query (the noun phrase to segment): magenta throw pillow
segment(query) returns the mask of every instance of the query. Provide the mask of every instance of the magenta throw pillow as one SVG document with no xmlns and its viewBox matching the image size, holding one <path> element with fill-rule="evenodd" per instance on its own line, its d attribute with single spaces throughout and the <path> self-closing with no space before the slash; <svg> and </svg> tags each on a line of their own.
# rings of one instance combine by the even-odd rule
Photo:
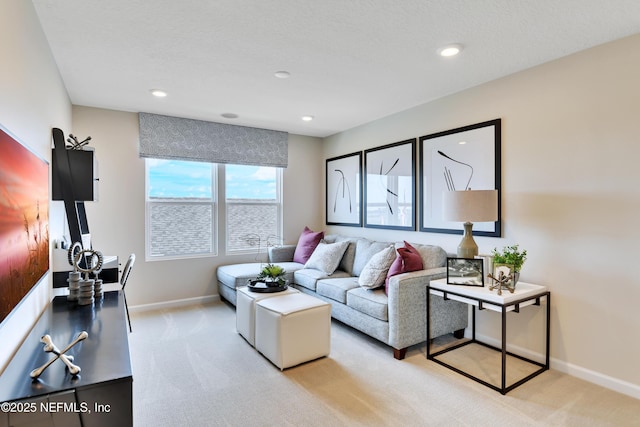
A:
<svg viewBox="0 0 640 427">
<path fill-rule="evenodd" d="M 324 238 L 324 232 L 315 232 L 307 227 L 305 227 L 299 238 L 294 254 L 293 261 L 304 264 L 308 261 L 311 255 L 320 241 Z"/>
<path fill-rule="evenodd" d="M 388 293 L 388 286 L 389 278 L 395 275 L 402 273 L 423 270 L 423 263 L 421 255 L 415 248 L 405 241 L 404 243 L 405 247 L 397 249 L 398 255 L 389 269 L 385 283 L 385 293 Z"/>
</svg>

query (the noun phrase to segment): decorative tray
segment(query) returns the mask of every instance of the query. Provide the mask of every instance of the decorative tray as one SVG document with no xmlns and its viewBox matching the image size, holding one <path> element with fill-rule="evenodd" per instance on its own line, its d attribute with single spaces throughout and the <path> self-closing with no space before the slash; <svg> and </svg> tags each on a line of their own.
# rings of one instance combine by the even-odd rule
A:
<svg viewBox="0 0 640 427">
<path fill-rule="evenodd" d="M 275 286 L 267 286 L 266 282 L 258 281 L 250 281 L 247 286 L 250 291 L 260 293 L 269 293 L 282 292 L 288 288 L 287 284 Z"/>
</svg>

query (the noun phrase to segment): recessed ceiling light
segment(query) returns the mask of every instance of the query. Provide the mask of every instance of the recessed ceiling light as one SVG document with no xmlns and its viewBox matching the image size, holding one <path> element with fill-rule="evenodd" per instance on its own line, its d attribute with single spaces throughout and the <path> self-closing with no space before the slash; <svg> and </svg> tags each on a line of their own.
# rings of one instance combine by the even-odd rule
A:
<svg viewBox="0 0 640 427">
<path fill-rule="evenodd" d="M 288 71 L 284 71 L 278 71 L 274 73 L 275 77 L 283 79 L 289 78 L 290 77 L 290 73 Z"/>
<path fill-rule="evenodd" d="M 151 94 L 157 97 L 166 97 L 167 95 L 167 93 L 165 91 L 157 89 L 153 89 L 149 91 L 151 92 Z"/>
<path fill-rule="evenodd" d="M 308 115 L 304 115 L 306 116 L 302 116 L 302 120 L 305 121 L 312 121 L 314 118 L 314 116 Z"/>
<path fill-rule="evenodd" d="M 460 44 L 452 44 L 443 47 L 439 49 L 438 50 L 439 55 L 443 56 L 444 57 L 449 57 L 454 56 L 458 54 L 463 50 L 463 46 Z"/>
<path fill-rule="evenodd" d="M 237 114 L 233 113 L 222 113 L 221 116 L 228 119 L 235 119 L 239 117 Z"/>
</svg>

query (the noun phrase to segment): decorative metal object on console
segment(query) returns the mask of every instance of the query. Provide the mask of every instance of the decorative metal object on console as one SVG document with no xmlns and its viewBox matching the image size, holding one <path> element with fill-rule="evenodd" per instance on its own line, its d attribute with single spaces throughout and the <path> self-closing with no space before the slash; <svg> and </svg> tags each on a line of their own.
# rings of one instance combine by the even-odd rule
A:
<svg viewBox="0 0 640 427">
<path fill-rule="evenodd" d="M 103 292 L 103 280 L 98 278 L 94 279 L 94 296 L 95 300 L 103 298 L 104 293 Z"/>
<path fill-rule="evenodd" d="M 68 263 L 73 267 L 73 271 L 69 272 L 69 277 L 67 280 L 69 284 L 69 293 L 66 300 L 70 301 L 77 302 L 79 294 L 79 283 L 81 279 L 81 273 L 78 269 L 74 261 L 76 255 L 82 251 L 82 245 L 78 242 L 74 242 L 69 248 L 67 252 L 68 258 Z"/>
<path fill-rule="evenodd" d="M 283 238 L 279 236 L 272 234 L 268 235 L 265 240 L 266 244 L 263 246 L 262 244 L 262 238 L 260 234 L 254 233 L 249 233 L 242 236 L 242 239 L 251 247 L 257 246 L 256 256 L 255 260 L 262 263 L 261 256 L 261 251 L 264 246 L 267 251 L 271 247 L 275 247 L 283 244 Z"/>
<path fill-rule="evenodd" d="M 81 273 L 76 271 L 71 271 L 67 280 L 69 284 L 69 293 L 67 296 L 67 301 L 77 301 L 79 294 L 79 283 L 81 279 Z"/>
<path fill-rule="evenodd" d="M 89 136 L 84 140 L 80 142 L 77 137 L 70 133 L 68 139 L 67 137 L 67 142 L 71 144 L 69 148 L 73 150 L 79 150 L 86 145 L 91 141 L 91 136 Z"/>
<path fill-rule="evenodd" d="M 90 257 L 90 265 L 94 265 L 95 261 L 97 269 L 93 271 L 94 276 L 94 298 L 97 300 L 103 298 L 103 280 L 99 278 L 99 274 L 101 273 L 104 262 L 104 257 L 100 251 L 95 251 L 95 256 Z"/>
<path fill-rule="evenodd" d="M 95 301 L 95 296 L 94 288 L 96 284 L 94 279 L 89 279 L 89 273 L 94 272 L 100 272 L 103 266 L 104 258 L 100 251 L 90 250 L 81 250 L 74 255 L 73 264 L 75 270 L 86 274 L 83 279 L 79 281 L 79 287 L 77 301 L 78 305 L 92 305 Z M 82 258 L 87 253 L 89 261 L 87 268 L 82 267 L 78 264 Z M 99 297 L 102 297 L 101 283 L 100 288 Z M 94 265 L 94 259 L 96 260 Z"/>
<path fill-rule="evenodd" d="M 65 353 L 78 343 L 84 340 L 88 337 L 88 333 L 86 331 L 82 331 L 77 336 L 70 344 L 61 351 L 60 352 L 51 339 L 50 335 L 45 335 L 39 340 L 44 344 L 43 351 L 50 353 L 54 353 L 55 357 L 47 362 L 43 365 L 31 371 L 30 376 L 31 378 L 36 379 L 52 364 L 57 360 L 61 359 L 68 369 L 71 376 L 76 376 L 80 373 L 81 369 L 80 367 L 72 363 L 74 359 L 73 356 L 67 356 Z"/>
<path fill-rule="evenodd" d="M 515 289 L 515 276 L 514 265 L 494 263 L 494 272 L 487 275 L 488 278 L 492 279 L 493 283 L 489 288 L 490 291 L 497 289 L 497 294 L 502 296 L 502 289 L 507 290 L 511 293 L 513 293 Z"/>
</svg>

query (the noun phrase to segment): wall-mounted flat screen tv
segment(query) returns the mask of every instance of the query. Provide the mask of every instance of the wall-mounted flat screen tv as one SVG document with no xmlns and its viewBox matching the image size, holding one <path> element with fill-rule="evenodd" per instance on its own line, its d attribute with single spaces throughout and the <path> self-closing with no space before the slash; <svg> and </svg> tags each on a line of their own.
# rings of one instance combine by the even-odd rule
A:
<svg viewBox="0 0 640 427">
<path fill-rule="evenodd" d="M 0 125 L 0 322 L 4 321 L 49 270 L 49 164 L 21 143 Z"/>
</svg>

